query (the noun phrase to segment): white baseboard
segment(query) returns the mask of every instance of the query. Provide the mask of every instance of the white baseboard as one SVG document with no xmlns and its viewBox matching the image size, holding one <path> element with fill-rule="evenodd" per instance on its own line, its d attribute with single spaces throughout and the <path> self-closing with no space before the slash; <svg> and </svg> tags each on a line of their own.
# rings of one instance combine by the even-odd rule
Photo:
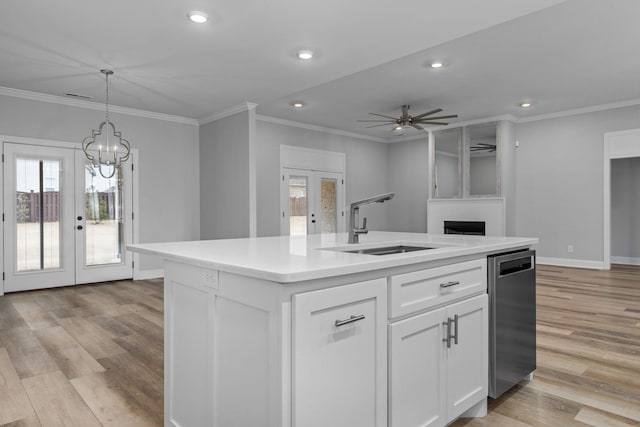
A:
<svg viewBox="0 0 640 427">
<path fill-rule="evenodd" d="M 537 264 L 570 267 L 578 268 L 597 269 L 604 269 L 604 263 L 601 261 L 595 261 L 575 259 L 560 258 L 542 257 L 537 257 L 536 260 Z"/>
<path fill-rule="evenodd" d="M 611 263 L 617 264 L 636 265 L 640 265 L 640 258 L 626 257 L 617 257 L 611 256 Z"/>
<path fill-rule="evenodd" d="M 164 276 L 164 269 L 160 269 L 138 270 L 134 271 L 134 275 L 133 279 L 136 280 L 143 280 L 159 278 L 163 278 Z"/>
</svg>

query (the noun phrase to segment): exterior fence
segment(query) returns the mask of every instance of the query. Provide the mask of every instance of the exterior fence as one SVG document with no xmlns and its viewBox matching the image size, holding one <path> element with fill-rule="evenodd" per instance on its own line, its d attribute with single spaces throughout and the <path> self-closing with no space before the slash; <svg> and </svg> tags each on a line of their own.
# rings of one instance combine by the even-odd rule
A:
<svg viewBox="0 0 640 427">
<path fill-rule="evenodd" d="M 96 209 L 92 193 L 86 193 L 85 197 L 86 203 L 86 210 L 85 214 L 88 219 L 98 219 L 102 220 L 111 219 L 115 219 L 116 207 L 116 200 L 115 193 L 111 192 L 98 192 L 97 197 L 98 205 Z M 40 193 L 34 192 L 16 192 L 16 217 L 18 223 L 36 222 L 40 222 Z M 57 192 L 43 192 L 43 216 L 44 222 L 55 222 L 59 221 L 60 206 L 60 194 Z"/>
<path fill-rule="evenodd" d="M 307 198 L 303 197 L 295 198 L 297 197 L 290 197 L 290 216 L 307 216 Z"/>
</svg>

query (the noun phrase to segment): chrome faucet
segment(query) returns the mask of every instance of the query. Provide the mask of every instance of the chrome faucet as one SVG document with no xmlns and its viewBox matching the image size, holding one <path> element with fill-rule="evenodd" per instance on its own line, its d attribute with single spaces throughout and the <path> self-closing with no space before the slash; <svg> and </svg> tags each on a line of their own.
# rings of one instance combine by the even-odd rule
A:
<svg viewBox="0 0 640 427">
<path fill-rule="evenodd" d="M 393 198 L 396 193 L 387 193 L 365 199 L 351 203 L 348 230 L 348 243 L 358 243 L 360 234 L 364 234 L 368 233 L 367 224 L 367 219 L 363 217 L 363 223 L 362 227 L 359 227 L 359 207 L 365 205 L 372 203 L 382 203 Z"/>
</svg>

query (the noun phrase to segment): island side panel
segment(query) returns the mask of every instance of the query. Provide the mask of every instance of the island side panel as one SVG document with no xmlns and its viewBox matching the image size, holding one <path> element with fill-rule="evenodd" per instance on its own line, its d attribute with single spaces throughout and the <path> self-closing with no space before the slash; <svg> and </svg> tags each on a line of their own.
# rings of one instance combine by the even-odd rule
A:
<svg viewBox="0 0 640 427">
<path fill-rule="evenodd" d="M 210 426 L 243 425 L 275 427 L 285 426 L 282 413 L 288 407 L 282 403 L 282 350 L 281 333 L 290 327 L 281 323 L 282 309 L 279 298 L 279 284 L 171 261 L 165 261 L 165 268 L 165 357 L 165 426 Z"/>
</svg>

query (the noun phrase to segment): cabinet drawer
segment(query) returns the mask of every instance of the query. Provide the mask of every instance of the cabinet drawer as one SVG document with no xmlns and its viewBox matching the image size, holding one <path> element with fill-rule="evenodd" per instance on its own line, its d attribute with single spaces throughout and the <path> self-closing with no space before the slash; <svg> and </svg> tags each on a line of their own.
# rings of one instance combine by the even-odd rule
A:
<svg viewBox="0 0 640 427">
<path fill-rule="evenodd" d="M 390 297 L 390 317 L 394 318 L 453 301 L 477 293 L 486 292 L 487 286 L 487 263 L 485 258 L 393 276 L 389 277 Z"/>
</svg>

